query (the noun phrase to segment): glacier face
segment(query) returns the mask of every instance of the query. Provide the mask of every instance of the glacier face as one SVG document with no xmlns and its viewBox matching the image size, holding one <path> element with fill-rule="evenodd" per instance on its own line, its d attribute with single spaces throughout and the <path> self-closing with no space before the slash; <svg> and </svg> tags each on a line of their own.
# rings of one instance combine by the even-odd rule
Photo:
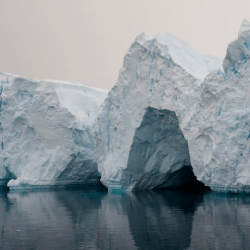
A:
<svg viewBox="0 0 250 250">
<path fill-rule="evenodd" d="M 98 172 L 94 154 L 94 136 L 93 125 L 96 119 L 99 108 L 107 95 L 107 91 L 102 91 L 87 87 L 76 82 L 67 82 L 47 80 L 45 81 L 38 81 L 24 78 L 3 73 L 0 73 L 1 97 L 1 114 L 0 118 L 1 126 L 0 136 L 1 142 L 0 167 L 0 172 L 1 184 L 5 185 L 8 181 L 8 185 L 11 189 L 36 186 L 62 185 L 69 184 L 86 184 L 99 182 L 100 176 Z"/>
<path fill-rule="evenodd" d="M 249 65 L 250 49 L 250 24 L 244 19 L 237 39 L 229 44 L 224 61 L 212 56 L 198 55 L 183 41 L 170 34 L 162 34 L 154 38 L 144 33 L 139 36 L 131 46 L 124 59 L 124 63 L 116 83 L 104 103 L 102 111 L 97 120 L 95 139 L 98 167 L 101 174 L 101 180 L 110 190 L 115 189 L 133 190 L 157 188 L 183 184 L 191 177 L 187 173 L 181 181 L 177 176 L 184 176 L 184 170 L 191 167 L 198 180 L 215 190 L 248 191 L 250 186 L 250 176 L 249 159 L 250 145 L 249 96 L 248 91 L 250 69 Z"/>
</svg>

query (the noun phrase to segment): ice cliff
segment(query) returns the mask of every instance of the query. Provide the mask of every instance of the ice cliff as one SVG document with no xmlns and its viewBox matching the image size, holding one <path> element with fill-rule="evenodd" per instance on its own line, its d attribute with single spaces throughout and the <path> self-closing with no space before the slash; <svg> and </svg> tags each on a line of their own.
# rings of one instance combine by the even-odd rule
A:
<svg viewBox="0 0 250 250">
<path fill-rule="evenodd" d="M 125 56 L 123 66 L 120 71 L 119 77 L 104 103 L 102 111 L 97 120 L 95 138 L 98 167 L 102 183 L 110 189 L 130 190 L 149 189 L 176 186 L 190 182 L 193 173 L 199 181 L 215 190 L 250 191 L 250 125 L 249 101 L 250 81 L 250 24 L 244 19 L 237 39 L 229 44 L 224 62 L 215 56 L 198 55 L 186 42 L 170 34 L 161 34 L 154 38 L 144 33 L 137 37 Z"/>
<path fill-rule="evenodd" d="M 223 70 L 209 74 L 201 85 L 200 95 L 192 119 L 192 136 L 189 137 L 189 148 L 192 152 L 192 164 L 197 178 L 215 190 L 250 191 L 250 108 L 250 98 L 249 100 L 250 88 L 250 23 L 244 20 L 238 34 L 238 38 L 228 45 L 226 56 L 223 62 Z"/>
<path fill-rule="evenodd" d="M 87 87 L 76 82 L 67 82 L 47 80 L 45 81 L 37 81 L 7 74 L 0 72 L 0 122 L 1 126 L 0 135 L 0 171 L 1 185 L 6 185 L 7 181 L 10 188 L 19 188 L 36 186 L 43 186 L 73 184 L 85 184 L 99 182 L 100 176 L 98 172 L 94 154 L 94 134 L 93 125 L 96 119 L 99 108 L 107 94 L 105 90 L 99 90 Z"/>
</svg>

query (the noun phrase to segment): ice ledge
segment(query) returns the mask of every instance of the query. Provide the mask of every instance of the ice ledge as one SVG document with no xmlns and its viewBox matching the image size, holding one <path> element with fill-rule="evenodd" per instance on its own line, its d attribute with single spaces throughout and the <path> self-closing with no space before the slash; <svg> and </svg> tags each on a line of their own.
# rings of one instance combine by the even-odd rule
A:
<svg viewBox="0 0 250 250">
<path fill-rule="evenodd" d="M 11 191 L 16 191 L 21 190 L 19 191 L 26 190 L 32 190 L 49 189 L 60 188 L 71 187 L 84 186 L 88 187 L 97 186 L 102 186 L 102 185 L 99 178 L 94 178 L 84 182 L 80 181 L 74 181 L 74 183 L 71 182 L 73 181 L 65 180 L 57 180 L 53 183 L 47 184 L 31 184 L 17 185 L 13 186 L 9 185 L 8 186 Z"/>
<path fill-rule="evenodd" d="M 243 187 L 245 186 L 239 187 L 228 186 L 222 187 L 224 186 L 220 186 L 214 187 L 216 186 L 210 186 L 211 190 L 213 191 L 220 192 L 224 192 L 229 193 L 227 192 L 236 193 L 250 193 L 250 186 L 247 186 Z"/>
</svg>

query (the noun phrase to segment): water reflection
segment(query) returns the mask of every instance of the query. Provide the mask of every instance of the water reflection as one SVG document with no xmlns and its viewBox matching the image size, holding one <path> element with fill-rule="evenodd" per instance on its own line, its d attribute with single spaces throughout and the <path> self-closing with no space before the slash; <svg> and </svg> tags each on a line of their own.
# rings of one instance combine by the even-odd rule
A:
<svg viewBox="0 0 250 250">
<path fill-rule="evenodd" d="M 250 249 L 249 239 L 250 235 L 250 196 L 220 194 L 211 192 L 201 194 L 194 194 L 176 190 L 166 191 L 149 191 L 133 193 L 109 193 L 105 190 L 99 189 L 81 189 L 37 192 L 13 193 L 2 191 L 0 195 L 0 249 L 122 249 Z"/>
<path fill-rule="evenodd" d="M 250 249 L 250 196 L 248 195 L 211 193 L 205 194 L 203 202 L 198 208 L 195 214 L 192 227 L 191 242 L 190 249 L 225 249 L 229 250 L 238 249 Z"/>
</svg>

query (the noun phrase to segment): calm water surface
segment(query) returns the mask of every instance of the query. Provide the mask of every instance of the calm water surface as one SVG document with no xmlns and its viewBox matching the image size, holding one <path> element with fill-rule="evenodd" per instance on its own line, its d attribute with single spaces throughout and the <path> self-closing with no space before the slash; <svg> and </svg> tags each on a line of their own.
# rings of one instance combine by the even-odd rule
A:
<svg viewBox="0 0 250 250">
<path fill-rule="evenodd" d="M 108 193 L 104 189 L 79 189 L 35 192 L 16 192 L 0 191 L 0 249 L 28 250 L 87 249 L 173 249 L 250 249 L 250 196 L 244 195 L 221 194 L 212 192 L 197 194 L 177 190 L 165 191 L 145 191 L 133 193 Z"/>
</svg>

